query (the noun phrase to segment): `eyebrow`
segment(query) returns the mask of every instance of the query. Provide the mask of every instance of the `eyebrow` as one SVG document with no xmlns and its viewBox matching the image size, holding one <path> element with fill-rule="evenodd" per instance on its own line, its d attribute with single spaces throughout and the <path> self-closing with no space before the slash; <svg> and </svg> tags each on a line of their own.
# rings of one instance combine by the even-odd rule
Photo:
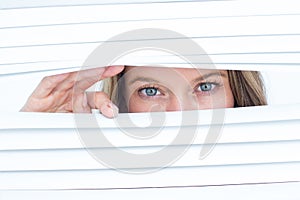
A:
<svg viewBox="0 0 300 200">
<path fill-rule="evenodd" d="M 136 78 L 130 81 L 129 83 L 130 85 L 138 81 L 147 82 L 157 82 L 155 83 L 161 82 L 152 78 L 146 77 L 136 77 Z"/>
<path fill-rule="evenodd" d="M 214 76 L 218 76 L 227 77 L 225 73 L 219 72 L 213 72 L 211 73 L 205 74 L 200 77 L 197 78 L 192 81 L 193 82 L 197 82 L 202 81 L 208 78 L 209 77 Z M 138 81 L 147 82 L 153 82 L 157 83 L 161 82 L 152 78 L 146 77 L 136 77 L 136 78 L 130 81 L 129 84 L 130 85 Z"/>
<path fill-rule="evenodd" d="M 200 77 L 197 78 L 192 81 L 193 83 L 197 82 L 202 81 L 212 76 L 216 76 L 227 77 L 227 73 L 219 72 L 213 72 L 211 73 L 205 74 Z"/>
</svg>

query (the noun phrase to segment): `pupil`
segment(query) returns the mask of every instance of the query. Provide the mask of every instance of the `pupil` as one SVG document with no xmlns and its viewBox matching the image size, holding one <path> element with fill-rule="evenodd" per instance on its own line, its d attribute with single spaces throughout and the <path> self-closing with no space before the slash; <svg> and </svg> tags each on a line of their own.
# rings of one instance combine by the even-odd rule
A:
<svg viewBox="0 0 300 200">
<path fill-rule="evenodd" d="M 211 84 L 206 84 L 208 83 L 201 85 L 201 90 L 203 91 L 207 91 L 211 90 Z"/>
<path fill-rule="evenodd" d="M 148 88 L 147 90 L 146 88 L 146 93 L 148 96 L 152 96 L 156 95 L 157 91 L 155 88 Z"/>
</svg>

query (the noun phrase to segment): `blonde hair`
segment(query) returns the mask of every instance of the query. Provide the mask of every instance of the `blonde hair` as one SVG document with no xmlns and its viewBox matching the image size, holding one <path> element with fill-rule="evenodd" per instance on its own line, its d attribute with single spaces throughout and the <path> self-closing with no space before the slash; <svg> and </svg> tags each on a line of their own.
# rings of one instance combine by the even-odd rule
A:
<svg viewBox="0 0 300 200">
<path fill-rule="evenodd" d="M 246 71 L 232 70 L 228 70 L 228 76 L 230 85 L 234 98 L 235 103 L 235 107 L 259 106 L 263 105 L 267 105 L 266 95 L 265 93 L 265 89 L 262 78 L 260 72 L 254 71 Z"/>
<path fill-rule="evenodd" d="M 256 106 L 267 105 L 266 95 L 265 93 L 265 89 L 262 78 L 260 72 L 254 71 L 227 70 L 228 74 L 229 83 L 234 97 L 234 107 L 239 107 Z M 103 80 L 103 92 L 107 93 L 110 98 L 114 104 L 118 106 L 121 112 L 126 112 L 127 109 L 124 103 L 124 96 L 117 91 L 123 91 L 124 84 L 120 83 L 122 80 L 121 78 L 125 72 L 124 71 L 113 77 Z"/>
</svg>

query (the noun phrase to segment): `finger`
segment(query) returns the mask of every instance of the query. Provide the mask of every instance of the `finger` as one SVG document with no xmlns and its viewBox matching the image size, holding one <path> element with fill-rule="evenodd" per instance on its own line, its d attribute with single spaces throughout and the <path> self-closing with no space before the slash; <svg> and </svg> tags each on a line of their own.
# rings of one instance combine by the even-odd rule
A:
<svg viewBox="0 0 300 200">
<path fill-rule="evenodd" d="M 95 109 L 99 109 L 102 114 L 107 117 L 110 118 L 116 117 L 119 111 L 119 110 L 116 105 L 113 104 L 106 93 L 102 92 L 87 92 L 87 97 L 90 108 Z"/>
<path fill-rule="evenodd" d="M 36 98 L 43 98 L 48 96 L 53 90 L 58 85 L 70 75 L 70 73 L 64 73 L 66 74 L 61 74 L 44 77 L 42 80 L 33 92 L 31 96 L 35 97 Z"/>
<path fill-rule="evenodd" d="M 92 79 L 88 76 L 93 76 L 96 74 L 102 74 L 105 70 L 105 68 L 103 67 L 99 68 L 97 68 L 85 70 L 79 71 L 70 72 L 70 76 L 66 79 L 61 82 L 55 89 L 55 91 L 66 91 L 74 88 L 75 83 L 81 81 L 78 79 Z M 83 90 L 80 90 L 80 92 L 83 92 Z"/>
<path fill-rule="evenodd" d="M 92 79 L 101 80 L 115 75 L 123 71 L 124 67 L 123 65 L 117 65 L 113 66 L 101 67 L 96 68 L 88 69 L 80 71 L 78 71 L 77 80 L 78 81 L 84 80 L 88 78 Z"/>
<path fill-rule="evenodd" d="M 114 76 L 123 71 L 124 67 L 125 66 L 108 66 L 110 67 L 101 68 L 97 68 L 93 69 L 85 70 L 78 72 L 76 79 L 74 90 L 74 92 L 83 92 L 97 82 L 106 78 Z"/>
<path fill-rule="evenodd" d="M 72 109 L 74 113 L 90 113 L 91 111 L 90 107 L 89 107 L 86 93 L 81 93 L 74 96 L 73 96 L 72 100 L 72 104 L 73 108 Z"/>
<path fill-rule="evenodd" d="M 106 67 L 106 69 L 102 75 L 101 80 L 114 76 L 120 73 L 124 70 L 125 66 L 121 65 L 123 66 L 110 66 Z"/>
<path fill-rule="evenodd" d="M 69 77 L 59 84 L 55 89 L 55 91 L 66 91 L 71 89 L 74 87 L 74 89 L 75 93 L 83 92 L 98 81 L 102 79 L 102 77 L 107 77 L 112 76 L 121 72 L 124 68 L 124 66 L 111 66 L 104 68 L 104 67 L 85 70 L 73 72 L 71 72 Z M 85 83 L 86 85 L 82 84 Z M 76 84 L 75 88 L 74 86 Z"/>
<path fill-rule="evenodd" d="M 112 102 L 108 102 L 110 103 L 103 104 L 100 109 L 100 111 L 105 117 L 109 118 L 113 118 L 117 117 L 119 110 L 117 106 L 115 106 Z"/>
</svg>

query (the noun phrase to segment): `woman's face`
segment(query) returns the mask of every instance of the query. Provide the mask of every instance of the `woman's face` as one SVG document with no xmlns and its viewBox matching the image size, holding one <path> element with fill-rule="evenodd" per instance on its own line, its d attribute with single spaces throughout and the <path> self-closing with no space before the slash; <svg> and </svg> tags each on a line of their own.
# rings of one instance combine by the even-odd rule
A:
<svg viewBox="0 0 300 200">
<path fill-rule="evenodd" d="M 218 108 L 229 108 L 234 106 L 234 98 L 229 84 L 228 75 L 226 70 L 191 69 L 177 68 L 138 67 L 131 67 L 127 66 L 125 70 L 124 80 L 125 82 L 125 99 L 127 102 L 129 112 L 147 112 L 168 111 L 191 110 L 196 110 Z"/>
</svg>

